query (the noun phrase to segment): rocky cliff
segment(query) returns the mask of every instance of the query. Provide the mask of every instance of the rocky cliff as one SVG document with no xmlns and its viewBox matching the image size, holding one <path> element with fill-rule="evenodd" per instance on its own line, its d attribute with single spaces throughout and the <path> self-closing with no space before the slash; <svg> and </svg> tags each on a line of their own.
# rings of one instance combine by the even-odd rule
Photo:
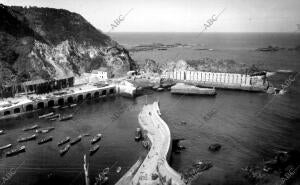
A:
<svg viewBox="0 0 300 185">
<path fill-rule="evenodd" d="M 128 51 L 110 38 L 95 28 L 80 15 L 66 10 L 47 8 L 7 6 L 0 4 L 0 85 L 8 85 L 12 82 L 18 82 L 35 79 L 48 79 L 56 77 L 62 77 L 70 75 L 79 75 L 84 72 L 88 72 L 99 67 L 110 67 L 114 75 L 117 76 L 124 74 L 129 70 L 135 69 L 136 65 L 129 55 Z"/>
</svg>

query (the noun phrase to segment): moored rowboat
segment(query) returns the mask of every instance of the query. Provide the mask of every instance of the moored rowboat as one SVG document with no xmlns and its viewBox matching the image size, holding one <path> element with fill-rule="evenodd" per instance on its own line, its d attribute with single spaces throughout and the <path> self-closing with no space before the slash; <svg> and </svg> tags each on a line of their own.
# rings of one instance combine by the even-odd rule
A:
<svg viewBox="0 0 300 185">
<path fill-rule="evenodd" d="M 58 144 L 58 146 L 64 145 L 65 144 L 70 141 L 71 138 L 70 137 L 66 137 L 63 141 L 62 139 Z"/>
<path fill-rule="evenodd" d="M 5 145 L 1 147 L 0 146 L 0 151 L 11 147 L 12 145 L 13 144 L 9 144 Z"/>
<path fill-rule="evenodd" d="M 35 140 L 36 138 L 36 134 L 33 134 L 33 135 L 26 137 L 21 138 L 16 141 L 20 142 L 25 142 L 31 140 Z"/>
<path fill-rule="evenodd" d="M 39 119 L 45 118 L 53 115 L 55 113 L 51 112 L 50 113 L 39 116 Z"/>
<path fill-rule="evenodd" d="M 6 152 L 6 156 L 8 157 L 11 156 L 16 155 L 22 152 L 25 152 L 25 146 L 21 146 L 21 147 L 14 149 L 10 151 Z"/>
</svg>

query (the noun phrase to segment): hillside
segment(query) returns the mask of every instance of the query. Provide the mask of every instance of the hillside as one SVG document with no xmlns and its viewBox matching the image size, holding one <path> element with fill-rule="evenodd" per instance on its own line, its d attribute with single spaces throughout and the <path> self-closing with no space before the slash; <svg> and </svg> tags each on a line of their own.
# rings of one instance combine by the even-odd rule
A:
<svg viewBox="0 0 300 185">
<path fill-rule="evenodd" d="M 0 4 L 0 85 L 8 85 L 12 82 L 20 82 L 35 79 L 45 79 L 75 75 L 79 75 L 84 72 L 87 72 L 100 67 L 111 67 L 115 76 L 121 75 L 125 73 L 129 70 L 135 68 L 135 63 L 130 57 L 128 51 L 114 41 L 108 36 L 99 31 L 80 15 L 61 9 L 26 7 L 7 6 Z"/>
</svg>

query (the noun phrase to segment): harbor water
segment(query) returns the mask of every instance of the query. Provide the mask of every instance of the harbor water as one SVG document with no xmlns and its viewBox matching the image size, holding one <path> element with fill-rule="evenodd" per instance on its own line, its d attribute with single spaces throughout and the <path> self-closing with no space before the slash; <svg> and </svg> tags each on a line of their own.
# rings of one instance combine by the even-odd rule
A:
<svg viewBox="0 0 300 185">
<path fill-rule="evenodd" d="M 101 99 L 97 101 L 86 102 L 73 108 L 56 111 L 62 114 L 74 114 L 73 119 L 62 122 L 37 119 L 43 112 L 36 113 L 11 120 L 0 120 L 0 126 L 6 133 L 0 136 L 0 147 L 10 143 L 16 146 L 26 145 L 26 152 L 12 157 L 6 158 L 3 152 L 1 153 L 0 166 L 0 183 L 24 185 L 53 184 L 75 185 L 84 184 L 83 155 L 88 153 L 91 145 L 90 141 L 98 132 L 104 136 L 99 142 L 100 148 L 93 156 L 88 156 L 90 180 L 94 184 L 96 175 L 105 168 L 110 166 L 109 179 L 108 185 L 114 184 L 140 157 L 144 156 L 147 152 L 140 143 L 134 140 L 136 128 L 139 126 L 137 117 L 139 112 L 144 104 L 159 100 L 162 117 L 169 126 L 173 138 L 184 138 L 183 144 L 187 149 L 179 154 L 173 154 L 171 166 L 178 171 L 182 171 L 189 167 L 198 160 L 211 161 L 214 167 L 203 173 L 192 183 L 196 185 L 250 185 L 251 183 L 245 179 L 241 169 L 253 164 L 258 164 L 273 157 L 276 150 L 300 149 L 300 127 L 299 123 L 300 117 L 300 81 L 299 74 L 290 86 L 287 93 L 283 95 L 276 95 L 227 90 L 217 90 L 217 96 L 211 97 L 172 95 L 169 91 L 157 92 L 150 91 L 145 95 L 132 99 L 118 97 Z M 270 60 L 275 57 L 270 53 L 256 54 L 244 50 L 238 56 L 232 54 L 233 58 L 245 58 L 243 62 L 250 61 L 251 55 L 261 55 L 256 62 L 275 70 L 288 69 L 299 71 L 300 67 L 297 57 L 300 53 L 291 52 L 289 57 L 280 62 L 279 60 Z M 19 137 L 31 135 L 34 131 L 23 132 L 22 128 L 34 125 L 37 124 L 41 127 L 56 127 L 53 131 L 46 134 L 39 134 L 37 140 L 23 143 L 16 143 Z M 63 157 L 59 155 L 58 142 L 68 136 L 74 138 L 81 134 L 90 134 L 74 145 L 70 149 Z M 289 73 L 280 74 L 272 83 L 278 86 L 289 78 Z M 223 146 L 220 151 L 216 153 L 208 152 L 208 146 L 214 143 L 219 143 Z M 45 136 L 53 136 L 53 141 L 40 145 L 36 143 Z M 138 53 L 132 55 L 137 59 L 150 57 L 149 53 Z M 262 183 L 268 185 L 282 182 L 277 176 L 271 181 Z M 132 44 L 143 43 L 141 39 L 148 39 L 144 36 Z M 115 172 L 118 166 L 122 167 L 121 173 Z M 299 177 L 295 178 L 294 185 L 299 184 Z M 235 43 L 241 43 L 238 36 Z M 232 53 L 240 53 L 233 48 Z M 215 54 L 225 53 L 225 51 L 220 51 Z M 251 53 L 246 56 L 243 52 Z M 269 40 L 260 45 L 271 42 Z M 187 124 L 182 124 L 183 120 Z M 164 56 L 168 56 L 167 52 Z"/>
</svg>

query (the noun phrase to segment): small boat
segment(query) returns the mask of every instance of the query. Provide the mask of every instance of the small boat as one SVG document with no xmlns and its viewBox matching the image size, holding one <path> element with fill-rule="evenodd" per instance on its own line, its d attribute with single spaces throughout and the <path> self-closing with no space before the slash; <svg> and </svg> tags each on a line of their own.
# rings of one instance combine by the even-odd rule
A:
<svg viewBox="0 0 300 185">
<path fill-rule="evenodd" d="M 80 135 L 69 142 L 71 143 L 69 144 L 73 145 L 81 141 L 82 136 Z"/>
<path fill-rule="evenodd" d="M 88 133 L 84 133 L 86 134 L 82 134 L 82 137 L 87 137 L 91 135 Z"/>
<path fill-rule="evenodd" d="M 139 128 L 137 128 L 135 134 L 135 139 L 136 141 L 140 140 L 142 136 L 141 129 Z"/>
<path fill-rule="evenodd" d="M 57 119 L 58 118 L 54 118 L 50 119 L 50 121 L 56 121 Z"/>
<path fill-rule="evenodd" d="M 58 144 L 58 146 L 64 145 L 65 144 L 69 142 L 71 138 L 69 137 L 64 138 L 66 139 L 61 140 Z"/>
<path fill-rule="evenodd" d="M 61 121 L 65 121 L 69 120 L 73 118 L 73 116 L 71 113 L 70 115 L 64 116 L 61 117 L 61 115 L 59 120 Z"/>
<path fill-rule="evenodd" d="M 45 118 L 53 115 L 55 113 L 51 112 L 50 113 L 39 116 L 39 119 Z"/>
<path fill-rule="evenodd" d="M 61 107 L 62 106 L 56 105 L 58 106 L 54 106 L 51 108 L 56 109 L 57 109 Z"/>
<path fill-rule="evenodd" d="M 4 130 L 0 130 L 0 135 L 1 135 L 5 133 Z"/>
<path fill-rule="evenodd" d="M 25 142 L 31 140 L 35 140 L 36 138 L 36 134 L 33 134 L 33 135 L 26 137 L 21 138 L 16 141 L 20 142 Z"/>
<path fill-rule="evenodd" d="M 91 144 L 95 144 L 96 143 L 100 140 L 101 140 L 102 136 L 102 134 L 98 133 L 100 134 L 98 134 L 91 140 Z"/>
<path fill-rule="evenodd" d="M 77 104 L 71 104 L 70 107 L 72 108 L 77 106 Z"/>
<path fill-rule="evenodd" d="M 8 144 L 0 147 L 0 151 L 11 147 L 12 145 L 13 144 Z"/>
<path fill-rule="evenodd" d="M 64 155 L 67 151 L 68 153 L 68 151 L 70 148 L 71 147 L 69 143 L 68 145 L 66 145 L 63 149 L 59 150 L 61 156 Z"/>
<path fill-rule="evenodd" d="M 9 150 L 11 151 L 6 152 L 6 156 L 8 157 L 11 156 L 16 155 L 22 152 L 25 152 L 25 146 L 21 146 L 21 147 L 15 149 Z"/>
<path fill-rule="evenodd" d="M 121 167 L 122 166 L 117 167 L 116 172 L 116 173 L 120 173 L 122 168 Z"/>
<path fill-rule="evenodd" d="M 100 147 L 100 145 L 95 145 L 91 147 L 89 151 L 91 156 L 92 155 L 95 153 L 96 153 L 96 152 Z"/>
<path fill-rule="evenodd" d="M 69 108 L 69 106 L 67 105 L 60 108 L 63 109 Z"/>
<path fill-rule="evenodd" d="M 35 125 L 33 125 L 29 127 L 28 127 L 21 129 L 24 131 L 28 131 L 37 129 L 39 127 L 36 123 Z"/>
<path fill-rule="evenodd" d="M 46 128 L 38 129 L 34 132 L 39 133 L 48 133 L 56 128 L 52 127 L 48 127 Z"/>
<path fill-rule="evenodd" d="M 48 137 L 47 137 L 39 141 L 38 142 L 39 145 L 49 142 L 53 140 L 53 138 L 54 137 L 50 136 Z"/>
<path fill-rule="evenodd" d="M 57 118 L 61 115 L 59 114 L 55 114 L 46 118 L 50 120 L 52 120 L 50 119 Z"/>
<path fill-rule="evenodd" d="M 164 88 L 161 88 L 161 87 L 156 90 L 159 92 L 165 91 L 164 90 Z"/>
</svg>

